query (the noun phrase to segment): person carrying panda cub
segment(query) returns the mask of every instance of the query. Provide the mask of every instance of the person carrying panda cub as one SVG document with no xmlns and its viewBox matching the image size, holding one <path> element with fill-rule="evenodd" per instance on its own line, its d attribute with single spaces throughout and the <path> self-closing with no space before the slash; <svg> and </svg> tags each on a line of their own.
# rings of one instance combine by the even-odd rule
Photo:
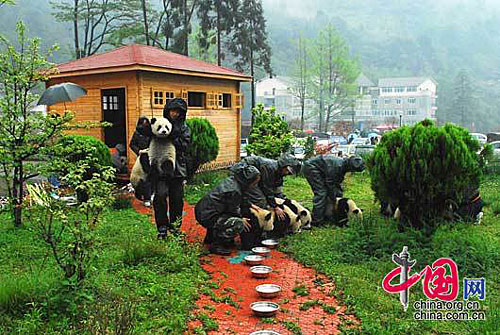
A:
<svg viewBox="0 0 500 335">
<path fill-rule="evenodd" d="M 250 206 L 246 203 L 243 193 L 246 188 L 256 185 L 260 179 L 260 173 L 255 167 L 241 164 L 239 164 L 233 171 L 234 174 L 225 179 L 198 202 L 195 207 L 195 217 L 198 223 L 207 229 L 206 235 L 204 243 L 210 244 L 210 252 L 225 255 L 230 253 L 228 247 L 234 244 L 234 238 L 245 231 L 250 232 L 252 228 L 251 224 L 248 219 L 242 218 L 242 206 Z"/>
<path fill-rule="evenodd" d="M 184 184 L 187 177 L 186 158 L 185 159 L 186 152 L 190 143 L 190 131 L 185 122 L 187 114 L 187 104 L 182 98 L 174 98 L 165 105 L 163 112 L 163 117 L 167 119 L 172 125 L 172 129 L 169 137 L 172 141 L 175 147 L 175 160 L 173 172 L 165 171 L 161 171 L 152 164 L 152 167 L 150 180 L 155 193 L 153 204 L 155 219 L 158 231 L 158 238 L 164 238 L 168 231 L 176 232 L 173 223 L 180 219 L 182 224 L 182 215 L 184 200 Z M 152 126 L 154 129 L 155 125 L 152 121 Z"/>
<path fill-rule="evenodd" d="M 364 163 L 362 158 L 358 156 L 352 156 L 348 158 L 342 158 L 329 154 L 324 155 L 319 155 L 308 160 L 303 164 L 302 171 L 312 189 L 314 194 L 313 201 L 312 225 L 317 226 L 321 225 L 326 221 L 334 219 L 326 216 L 328 204 L 337 203 L 337 198 L 343 197 L 342 183 L 347 172 L 362 172 L 365 168 Z"/>
</svg>

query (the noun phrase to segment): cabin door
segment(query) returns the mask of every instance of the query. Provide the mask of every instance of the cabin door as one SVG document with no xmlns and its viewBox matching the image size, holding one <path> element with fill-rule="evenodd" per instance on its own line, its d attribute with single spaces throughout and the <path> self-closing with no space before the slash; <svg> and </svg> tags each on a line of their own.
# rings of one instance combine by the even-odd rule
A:
<svg viewBox="0 0 500 335">
<path fill-rule="evenodd" d="M 112 127 L 104 127 L 104 141 L 107 146 L 113 149 L 118 144 L 122 144 L 127 149 L 126 137 L 125 94 L 125 88 L 120 88 L 118 89 L 110 89 L 102 90 L 102 104 L 103 120 L 112 124 Z"/>
</svg>

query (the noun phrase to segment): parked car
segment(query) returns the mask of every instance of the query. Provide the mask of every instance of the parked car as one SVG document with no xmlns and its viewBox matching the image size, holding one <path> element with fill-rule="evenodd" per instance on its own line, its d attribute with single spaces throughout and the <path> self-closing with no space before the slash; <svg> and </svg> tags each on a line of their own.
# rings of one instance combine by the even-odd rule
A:
<svg viewBox="0 0 500 335">
<path fill-rule="evenodd" d="M 494 155 L 500 158 L 500 141 L 494 141 L 489 144 L 493 147 L 493 151 Z"/>
<path fill-rule="evenodd" d="M 470 135 L 475 138 L 480 142 L 481 146 L 484 146 L 485 142 L 486 144 L 488 139 L 486 135 L 479 133 L 471 133 Z"/>
<path fill-rule="evenodd" d="M 293 153 L 294 157 L 298 159 L 299 160 L 303 160 L 305 157 L 305 148 L 301 146 L 295 146 L 293 149 Z"/>
<path fill-rule="evenodd" d="M 496 132 L 492 132 L 487 134 L 487 141 L 489 142 L 500 141 L 500 133 Z"/>
<path fill-rule="evenodd" d="M 340 157 L 348 157 L 355 154 L 356 149 L 357 148 L 353 145 L 345 144 L 347 145 L 340 145 L 333 147 L 331 151 L 332 153 L 333 154 Z"/>
<path fill-rule="evenodd" d="M 359 137 L 354 139 L 353 140 L 350 144 L 355 146 L 362 145 L 371 145 L 371 142 L 369 138 L 363 138 Z"/>
<path fill-rule="evenodd" d="M 341 145 L 345 145 L 348 144 L 346 139 L 342 136 L 330 136 L 330 143 L 337 143 Z"/>
</svg>

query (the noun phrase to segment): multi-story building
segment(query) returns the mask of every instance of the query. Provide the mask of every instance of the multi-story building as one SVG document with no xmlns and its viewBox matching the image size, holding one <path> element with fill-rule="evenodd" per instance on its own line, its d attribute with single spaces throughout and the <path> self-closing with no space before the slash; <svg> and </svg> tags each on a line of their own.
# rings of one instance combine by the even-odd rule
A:
<svg viewBox="0 0 500 335">
<path fill-rule="evenodd" d="M 378 85 L 374 85 L 367 77 L 362 74 L 357 79 L 360 97 L 357 100 L 353 112 L 347 111 L 343 113 L 342 120 L 355 122 L 356 126 L 362 129 L 366 127 L 387 126 L 397 126 L 401 123 L 409 126 L 426 118 L 435 119 L 436 115 L 437 84 L 431 77 L 385 78 L 379 79 Z"/>
<path fill-rule="evenodd" d="M 299 98 L 293 94 L 293 82 L 292 78 L 280 76 L 278 76 L 271 78 L 265 78 L 256 82 L 256 103 L 262 103 L 266 109 L 274 106 L 278 114 L 282 115 L 287 122 L 300 122 L 301 114 L 301 107 Z M 306 120 L 316 106 L 315 102 L 311 99 L 306 99 L 304 115 Z"/>
</svg>

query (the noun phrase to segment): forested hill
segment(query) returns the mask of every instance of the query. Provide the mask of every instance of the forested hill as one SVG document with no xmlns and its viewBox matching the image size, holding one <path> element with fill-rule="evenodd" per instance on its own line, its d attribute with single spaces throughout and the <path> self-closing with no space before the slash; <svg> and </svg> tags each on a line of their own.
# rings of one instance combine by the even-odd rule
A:
<svg viewBox="0 0 500 335">
<path fill-rule="evenodd" d="M 467 70 L 474 90 L 471 115 L 476 121 L 477 131 L 500 130 L 500 1 L 493 0 L 331 0 L 263 0 L 270 40 L 273 51 L 272 63 L 276 74 L 289 75 L 293 58 L 293 42 L 300 30 L 307 37 L 313 37 L 330 21 L 337 27 L 361 61 L 364 73 L 374 81 L 382 76 L 431 76 L 438 81 L 438 112 L 441 119 L 454 120 L 454 89 L 457 73 L 463 69 Z M 49 0 L 17 0 L 16 6 L 5 6 L 0 9 L 0 33 L 13 39 L 15 23 L 20 17 L 26 21 L 32 35 L 41 37 L 45 46 L 57 43 L 61 47 L 56 56 L 56 61 L 64 61 L 72 58 L 72 27 L 54 20 Z"/>
<path fill-rule="evenodd" d="M 273 48 L 273 64 L 278 74 L 289 72 L 293 40 L 301 30 L 305 37 L 314 37 L 325 24 L 332 22 L 340 31 L 362 63 L 364 73 L 375 80 L 382 76 L 431 76 L 437 80 L 439 85 L 438 112 L 442 119 L 455 120 L 453 110 L 454 89 L 456 77 L 459 71 L 463 69 L 468 71 L 474 91 L 472 105 L 477 131 L 500 130 L 500 83 L 500 2 L 493 0 L 351 0 L 264 0 L 266 17 Z"/>
</svg>

